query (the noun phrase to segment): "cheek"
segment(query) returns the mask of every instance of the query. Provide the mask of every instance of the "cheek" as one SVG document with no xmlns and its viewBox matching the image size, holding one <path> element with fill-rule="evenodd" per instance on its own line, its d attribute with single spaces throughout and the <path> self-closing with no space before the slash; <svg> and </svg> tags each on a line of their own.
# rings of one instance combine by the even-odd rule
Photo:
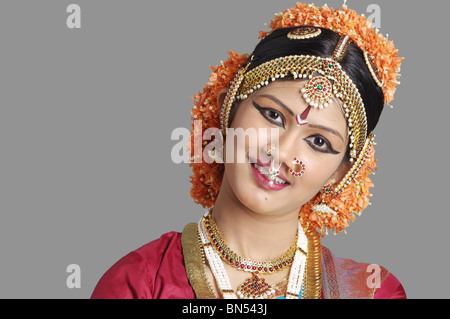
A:
<svg viewBox="0 0 450 319">
<path fill-rule="evenodd" d="M 262 153 L 271 139 L 271 130 L 267 128 L 266 124 L 258 112 L 253 112 L 247 109 L 237 114 L 237 116 L 230 127 L 227 134 L 225 141 L 224 149 L 226 154 L 227 162 L 234 160 L 235 163 L 243 163 L 243 158 L 249 157 L 254 159 L 263 157 Z"/>
<path fill-rule="evenodd" d="M 330 179 L 332 179 L 340 165 L 340 160 L 330 160 L 316 159 L 318 158 L 311 159 L 307 157 L 303 157 L 302 161 L 305 165 L 305 174 L 302 176 L 297 178 L 296 182 L 294 186 L 296 192 L 307 194 L 306 198 L 307 197 L 310 199 L 316 195 L 323 187 L 325 185 L 330 182 Z"/>
</svg>

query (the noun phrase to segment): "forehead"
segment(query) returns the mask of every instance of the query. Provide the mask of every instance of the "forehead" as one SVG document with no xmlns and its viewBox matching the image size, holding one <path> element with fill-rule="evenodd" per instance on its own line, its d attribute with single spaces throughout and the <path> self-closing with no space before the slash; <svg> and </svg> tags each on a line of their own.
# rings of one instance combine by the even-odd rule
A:
<svg viewBox="0 0 450 319">
<path fill-rule="evenodd" d="M 309 80 L 277 80 L 258 90 L 248 97 L 251 99 L 261 99 L 269 95 L 274 97 L 284 104 L 296 114 L 302 113 L 308 106 L 308 104 L 304 98 L 301 89 L 305 87 Z M 334 121 L 334 125 L 340 126 L 345 130 L 347 127 L 347 122 L 345 118 L 341 101 L 333 95 L 332 99 L 333 101 L 329 106 L 323 109 L 312 108 L 308 116 L 309 120 L 324 122 L 331 125 Z"/>
</svg>

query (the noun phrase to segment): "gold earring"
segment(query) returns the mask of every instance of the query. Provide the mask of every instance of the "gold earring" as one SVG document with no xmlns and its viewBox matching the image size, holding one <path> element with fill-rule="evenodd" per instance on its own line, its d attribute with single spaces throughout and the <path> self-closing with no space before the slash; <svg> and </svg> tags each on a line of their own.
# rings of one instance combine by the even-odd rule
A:
<svg viewBox="0 0 450 319">
<path fill-rule="evenodd" d="M 336 216 L 338 213 L 329 206 L 329 204 L 331 201 L 331 196 L 333 193 L 333 186 L 329 184 L 326 184 L 322 189 L 320 192 L 322 196 L 322 197 L 319 203 L 313 206 L 312 207 L 312 211 L 320 215 L 326 215 L 331 214 Z"/>
</svg>

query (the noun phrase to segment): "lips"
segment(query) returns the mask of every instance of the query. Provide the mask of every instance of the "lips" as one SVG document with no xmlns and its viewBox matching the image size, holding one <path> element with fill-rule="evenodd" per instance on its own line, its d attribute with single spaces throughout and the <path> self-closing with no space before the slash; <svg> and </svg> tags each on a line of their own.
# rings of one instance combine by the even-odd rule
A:
<svg viewBox="0 0 450 319">
<path fill-rule="evenodd" d="M 269 170 L 269 164 L 263 164 L 258 160 L 256 164 L 251 164 L 252 171 L 255 178 L 258 183 L 264 188 L 270 190 L 276 191 L 281 190 L 285 188 L 291 184 L 287 180 L 282 172 L 272 181 L 268 178 Z"/>
</svg>

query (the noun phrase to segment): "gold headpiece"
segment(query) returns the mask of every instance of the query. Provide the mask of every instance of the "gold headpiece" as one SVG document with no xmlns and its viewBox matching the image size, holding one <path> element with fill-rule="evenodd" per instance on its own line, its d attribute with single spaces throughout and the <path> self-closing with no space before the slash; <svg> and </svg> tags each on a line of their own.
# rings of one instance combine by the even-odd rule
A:
<svg viewBox="0 0 450 319">
<path fill-rule="evenodd" d="M 291 39 L 298 40 L 308 39 L 316 37 L 320 35 L 321 33 L 321 29 L 309 26 L 303 26 L 305 27 L 300 27 L 293 30 L 288 33 L 287 37 Z"/>
<path fill-rule="evenodd" d="M 292 74 L 294 78 L 307 78 L 312 79 L 306 86 L 303 93 L 307 95 L 307 101 L 313 106 L 322 108 L 328 103 L 331 98 L 331 92 L 330 81 L 332 84 L 332 90 L 335 96 L 343 101 L 343 105 L 349 128 L 350 138 L 350 153 L 351 159 L 355 159 L 364 146 L 367 135 L 367 120 L 364 105 L 362 99 L 358 90 L 352 81 L 342 69 L 339 63 L 332 59 L 306 55 L 292 55 L 271 60 L 258 66 L 247 72 L 245 66 L 238 74 L 235 82 L 229 91 L 222 110 L 222 128 L 224 136 L 228 126 L 229 116 L 235 99 L 243 100 L 256 90 L 279 78 L 283 78 L 287 75 Z M 309 84 L 313 84 L 317 79 L 323 82 L 320 87 L 320 90 L 315 90 L 313 93 L 316 98 L 307 93 Z M 318 72 L 321 76 L 312 78 Z"/>
<path fill-rule="evenodd" d="M 400 74 L 399 74 L 401 62 L 404 58 L 398 57 L 398 51 L 394 46 L 393 42 L 388 40 L 388 37 L 384 37 L 377 29 L 371 28 L 371 22 L 364 16 L 359 14 L 355 11 L 350 9 L 344 4 L 342 9 L 333 9 L 325 5 L 321 7 L 317 7 L 312 4 L 298 3 L 291 8 L 275 15 L 275 17 L 269 25 L 270 31 L 260 31 L 260 38 L 263 38 L 273 31 L 282 28 L 286 28 L 300 26 L 313 26 L 331 30 L 343 36 L 347 36 L 372 59 L 373 64 L 370 68 L 379 78 L 383 91 L 386 105 L 394 99 L 395 88 L 399 81 Z"/>
<path fill-rule="evenodd" d="M 239 71 L 235 78 L 228 93 L 221 111 L 221 126 L 224 136 L 228 126 L 229 116 L 234 102 L 238 99 L 242 100 L 258 89 L 279 78 L 283 78 L 287 75 L 291 75 L 295 78 L 312 78 L 316 72 L 332 82 L 334 95 L 341 99 L 348 123 L 350 139 L 350 155 L 352 162 L 362 150 L 368 136 L 366 114 L 363 101 L 356 86 L 342 69 L 339 63 L 342 59 L 350 43 L 354 42 L 363 50 L 366 63 L 374 80 L 383 90 L 385 103 L 389 103 L 393 98 L 399 70 L 402 58 L 397 57 L 398 52 L 389 41 L 376 31 L 370 28 L 370 22 L 345 5 L 342 10 L 331 9 L 326 5 L 320 8 L 302 3 L 298 3 L 291 9 L 277 15 L 272 21 L 270 25 L 273 31 L 280 28 L 296 27 L 287 34 L 287 38 L 300 40 L 316 37 L 321 33 L 320 27 L 332 30 L 342 35 L 334 51 L 331 59 L 305 55 L 294 55 L 278 58 L 259 65 L 247 72 L 250 62 Z M 311 106 L 326 105 L 328 101 L 320 100 Z M 268 32 L 260 32 L 260 38 L 267 36 Z M 308 103 L 313 98 L 307 97 Z M 316 93 L 323 93 L 316 89 Z"/>
</svg>

